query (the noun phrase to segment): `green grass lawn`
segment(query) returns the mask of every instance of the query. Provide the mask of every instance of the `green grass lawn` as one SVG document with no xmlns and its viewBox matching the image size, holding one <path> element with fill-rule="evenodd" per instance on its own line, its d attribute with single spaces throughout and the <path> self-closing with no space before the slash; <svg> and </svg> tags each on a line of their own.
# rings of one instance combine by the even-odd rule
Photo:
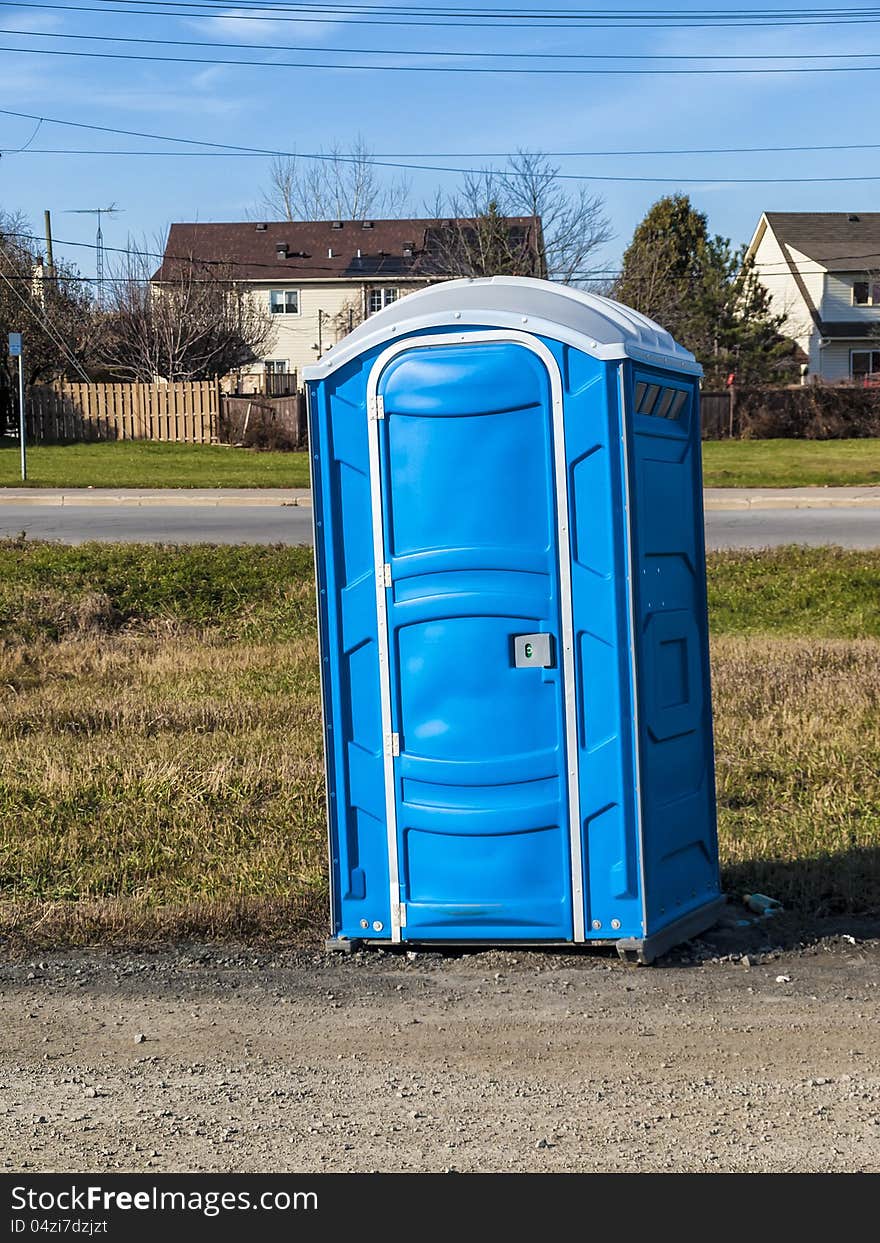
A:
<svg viewBox="0 0 880 1243">
<path fill-rule="evenodd" d="M 178 631 L 209 630 L 221 638 L 291 640 L 311 630 L 314 618 L 312 549 L 304 547 L 229 545 L 170 546 L 105 542 L 78 545 L 17 539 L 0 541 L 0 642 L 55 640 L 85 628 L 107 634 L 147 624 Z M 719 551 L 707 555 L 710 627 L 713 635 L 794 637 L 832 639 L 880 639 L 880 551 L 791 547 L 760 551 Z"/>
<path fill-rule="evenodd" d="M 260 451 L 230 447 L 129 441 L 113 443 L 33 446 L 28 452 L 28 487 L 195 488 L 309 487 L 308 457 L 305 452 Z M 768 440 L 742 441 L 708 441 L 703 443 L 704 484 L 711 487 L 786 487 L 816 485 L 880 485 L 880 439 L 826 441 Z M 0 486 L 20 486 L 18 446 L 13 440 L 0 440 Z"/>
<path fill-rule="evenodd" d="M 28 486 L 73 488 L 98 487 L 121 488 L 283 488 L 309 486 L 308 455 L 304 452 L 263 451 L 225 446 L 197 445 L 144 441 L 126 442 L 32 446 L 28 452 Z M 18 443 L 0 439 L 0 486 L 21 486 Z"/>
<path fill-rule="evenodd" d="M 778 439 L 738 441 L 706 441 L 702 444 L 704 485 L 708 487 L 768 487 L 880 485 L 880 439 L 863 439 L 816 441 Z"/>
<path fill-rule="evenodd" d="M 0 542 L 0 936 L 32 945 L 147 942 L 188 937 L 315 940 L 326 925 L 326 840 L 311 550 L 305 548 L 48 544 L 21 540 Z M 708 560 L 722 880 L 730 892 L 767 891 L 801 914 L 880 914 L 880 552 L 784 548 L 770 553 L 715 553 Z"/>
</svg>

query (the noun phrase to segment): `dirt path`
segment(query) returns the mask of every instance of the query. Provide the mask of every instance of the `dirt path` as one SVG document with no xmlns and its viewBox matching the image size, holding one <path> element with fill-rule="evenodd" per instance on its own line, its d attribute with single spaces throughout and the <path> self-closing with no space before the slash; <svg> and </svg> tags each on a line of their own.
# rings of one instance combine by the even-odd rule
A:
<svg viewBox="0 0 880 1243">
<path fill-rule="evenodd" d="M 810 947 L 730 961 L 716 947 L 648 969 L 628 968 L 607 957 L 495 952 L 463 956 L 362 954 L 349 959 L 317 953 L 266 954 L 201 948 L 140 955 L 74 953 L 0 964 L 0 1168 L 23 1170 L 343 1171 L 347 1170 L 576 1171 L 607 1170 L 879 1171 L 880 1167 L 880 944 L 836 937 Z"/>
</svg>

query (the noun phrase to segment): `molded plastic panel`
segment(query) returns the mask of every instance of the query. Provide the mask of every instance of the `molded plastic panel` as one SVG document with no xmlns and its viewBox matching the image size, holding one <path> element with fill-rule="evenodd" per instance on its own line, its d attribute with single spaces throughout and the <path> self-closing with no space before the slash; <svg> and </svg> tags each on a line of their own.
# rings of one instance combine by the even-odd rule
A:
<svg viewBox="0 0 880 1243">
<path fill-rule="evenodd" d="M 705 584 L 705 563 L 697 391 L 688 381 L 639 367 L 629 377 L 630 385 L 661 385 L 661 394 L 671 387 L 688 394 L 675 419 L 635 413 L 630 437 L 635 527 L 634 554 L 642 804 L 648 932 L 653 932 L 719 895 Z M 654 402 L 654 409 L 662 409 L 662 398 Z"/>
<path fill-rule="evenodd" d="M 569 473 L 571 556 L 578 709 L 578 757 L 587 939 L 643 935 L 639 848 L 635 809 L 631 682 L 626 585 L 626 513 L 623 499 L 617 370 L 571 348 L 564 348 L 565 432 Z"/>
<path fill-rule="evenodd" d="M 390 898 L 386 833 L 373 554 L 370 533 L 371 517 L 365 384 L 362 366 L 340 375 L 332 393 L 321 387 L 310 390 L 309 402 L 321 650 L 323 705 L 329 823 L 332 930 L 364 935 L 364 923 L 373 936 L 390 936 Z"/>
<path fill-rule="evenodd" d="M 513 343 L 476 343 L 407 350 L 390 363 L 379 381 L 386 416 L 380 423 L 385 544 L 392 584 L 387 593 L 394 730 L 399 733 L 400 754 L 395 763 L 401 901 L 406 904 L 405 939 L 570 939 L 573 934 L 561 675 L 557 668 L 516 667 L 512 638 L 519 633 L 560 633 L 550 382 L 544 364 L 529 350 Z"/>
</svg>

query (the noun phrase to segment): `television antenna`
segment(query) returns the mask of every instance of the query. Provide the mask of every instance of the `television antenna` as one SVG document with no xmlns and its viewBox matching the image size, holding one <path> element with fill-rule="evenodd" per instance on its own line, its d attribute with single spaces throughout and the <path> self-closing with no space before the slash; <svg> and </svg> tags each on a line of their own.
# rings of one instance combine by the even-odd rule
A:
<svg viewBox="0 0 880 1243">
<path fill-rule="evenodd" d="M 102 298 L 104 290 L 104 243 L 102 227 L 102 217 L 117 215 L 121 211 L 114 202 L 105 208 L 85 209 L 67 209 L 66 214 L 85 214 L 94 215 L 97 221 L 96 238 L 96 287 L 99 300 Z"/>
</svg>

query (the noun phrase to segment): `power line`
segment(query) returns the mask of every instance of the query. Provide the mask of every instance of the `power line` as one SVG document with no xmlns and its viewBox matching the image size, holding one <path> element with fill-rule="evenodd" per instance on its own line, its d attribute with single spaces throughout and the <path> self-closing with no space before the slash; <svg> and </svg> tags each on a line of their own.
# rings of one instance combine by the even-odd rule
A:
<svg viewBox="0 0 880 1243">
<path fill-rule="evenodd" d="M 145 157 L 161 159 L 177 157 L 246 158 L 266 158 L 266 153 L 258 150 L 202 151 L 180 151 L 107 148 L 0 148 L 0 155 L 23 155 Z M 542 157 L 567 158 L 576 154 L 586 156 L 637 156 L 705 154 L 729 154 L 738 151 L 773 152 L 848 151 L 878 150 L 880 144 L 858 144 L 849 146 L 724 149 L 702 152 L 665 152 L 659 151 L 562 153 L 538 152 Z M 382 167 L 416 171 L 421 170 L 452 173 L 492 174 L 504 179 L 529 175 L 502 168 L 476 169 L 415 164 L 384 164 L 379 158 L 368 157 L 367 162 Z M 290 152 L 272 153 L 293 159 L 357 161 L 358 157 L 351 155 L 319 155 Z M 556 178 L 575 180 L 642 180 L 649 182 L 661 179 L 651 177 L 637 178 L 604 177 L 600 174 L 570 174 L 556 173 Z M 515 158 L 518 153 L 465 153 L 433 153 L 425 158 L 452 158 L 456 155 L 477 158 Z M 780 181 L 812 181 L 865 180 L 861 177 L 804 179 L 786 177 L 753 180 L 757 182 L 771 184 Z M 687 183 L 715 182 L 719 180 L 710 174 L 688 177 Z M 682 178 L 664 179 L 678 184 Z M 749 179 L 732 179 L 738 184 Z M 730 178 L 724 184 L 732 183 Z"/>
<path fill-rule="evenodd" d="M 298 3 L 287 0 L 242 0 L 235 6 L 241 10 L 270 11 L 316 11 L 333 14 L 345 13 L 416 14 L 466 16 L 489 16 L 494 18 L 529 17 L 591 18 L 609 16 L 606 8 L 532 7 L 517 5 L 491 6 L 451 6 L 447 5 Z M 738 10 L 737 16 L 768 18 L 793 16 L 838 16 L 880 11 L 876 6 L 853 6 L 794 7 L 782 6 Z M 730 16 L 730 9 L 664 9 L 653 8 L 620 9 L 612 15 L 616 18 L 631 20 L 660 17 L 671 20 L 688 20 L 694 17 L 719 18 Z M 206 9 L 227 9 L 230 0 L 128 0 L 132 4 L 143 5 L 176 4 L 184 7 Z"/>
<path fill-rule="evenodd" d="M 119 60 L 128 62 L 248 67 L 261 69 L 340 70 L 355 70 L 363 72 L 387 72 L 471 75 L 588 76 L 665 76 L 839 74 L 880 72 L 880 66 L 808 66 L 773 68 L 690 68 L 684 69 L 662 68 L 633 69 L 619 68 L 537 68 L 454 66 L 427 66 L 380 64 L 320 63 L 292 61 L 244 60 L 234 58 L 162 56 L 128 53 L 79 51 L 56 49 L 19 48 L 0 45 L 0 51 L 26 55 Z"/>
<path fill-rule="evenodd" d="M 193 154 L 239 155 L 316 160 L 361 159 L 355 154 L 314 153 L 231 144 L 81 122 L 0 108 L 0 114 L 38 122 L 122 136 L 211 148 L 213 150 Z M 880 149 L 880 143 L 799 145 L 672 149 L 638 149 L 563 151 L 542 151 L 538 153 L 548 158 L 572 158 L 678 156 L 716 154 L 806 153 L 834 151 L 859 151 Z M 450 158 L 515 158 L 522 152 L 492 152 L 454 151 L 450 152 L 388 152 L 372 153 L 369 158 L 372 163 L 382 159 L 422 158 L 427 159 Z M 159 155 L 191 154 L 186 152 L 105 152 L 109 154 L 134 154 Z M 73 154 L 102 154 L 100 151 L 72 151 Z"/>
<path fill-rule="evenodd" d="M 396 13 L 385 9 L 386 16 L 358 16 L 362 10 L 348 12 L 326 6 L 302 6 L 300 11 L 276 5 L 239 6 L 239 13 L 223 11 L 224 5 L 186 4 L 184 0 L 146 0 L 153 8 L 136 9 L 41 3 L 30 0 L 0 0 L 0 7 L 30 8 L 145 16 L 204 18 L 227 21 L 254 21 L 254 13 L 259 21 L 326 25 L 328 20 L 341 24 L 367 26 L 476 29 L 483 28 L 497 29 L 502 21 L 505 29 L 521 30 L 528 29 L 572 30 L 657 29 L 671 30 L 741 28 L 773 29 L 787 27 L 858 25 L 873 25 L 880 22 L 879 10 L 802 10 L 789 17 L 784 9 L 765 16 L 755 9 L 744 17 L 729 14 L 686 14 L 659 16 L 647 11 L 636 17 L 598 12 L 570 21 L 571 13 L 562 13 L 554 20 L 547 20 L 547 13 L 531 19 L 522 13 L 511 16 L 500 12 L 495 16 L 489 11 L 472 16 L 459 12 L 445 20 L 404 17 L 403 13 L 430 14 L 430 10 L 415 9 Z"/>
<path fill-rule="evenodd" d="M 701 187 L 727 185 L 769 185 L 788 184 L 819 185 L 872 183 L 880 181 L 880 173 L 832 176 L 798 177 L 787 174 L 774 177 L 719 177 L 709 173 L 687 176 L 618 175 L 597 173 L 571 174 L 558 172 L 554 174 L 554 180 L 561 181 Z M 403 171 L 495 177 L 501 181 L 528 178 L 531 173 L 503 168 L 482 168 L 369 160 L 373 166 Z M 0 154 L 57 155 L 128 157 L 151 157 L 160 159 L 169 156 L 223 155 L 227 153 L 105 150 L 93 149 L 32 149 L 25 151 L 0 148 Z M 229 152 L 229 156 L 253 156 L 259 153 Z M 314 159 L 329 159 L 338 157 L 308 155 L 301 158 Z"/>
<path fill-rule="evenodd" d="M 848 176 L 803 177 L 784 176 L 761 178 L 736 178 L 718 177 L 707 174 L 689 177 L 667 177 L 659 176 L 556 173 L 555 178 L 561 181 L 636 184 L 680 185 L 801 184 L 850 184 L 880 181 L 880 174 L 860 174 Z M 504 180 L 513 180 L 526 177 L 529 173 L 513 169 L 479 168 L 371 159 L 374 166 L 404 171 L 423 171 L 447 174 L 482 176 L 494 176 Z M 297 158 L 325 161 L 357 162 L 358 157 L 331 155 L 324 153 L 301 153 L 264 149 L 237 148 L 229 146 L 229 154 L 256 154 L 278 158 Z M 159 140 L 217 147 L 227 150 L 226 145 L 181 138 L 168 138 L 158 135 L 65 121 L 51 122 L 56 123 Z M 0 108 L 0 114 L 27 117 L 31 115 Z M 92 151 L 85 154 L 106 154 L 115 156 L 128 153 Z M 161 157 L 163 152 L 132 153 Z M 40 153 L 31 149 L 28 154 Z"/>
<path fill-rule="evenodd" d="M 718 54 L 571 53 L 466 51 L 443 49 L 364 48 L 303 45 L 242 43 L 199 40 L 157 39 L 138 36 L 91 35 L 2 28 L 2 34 L 23 37 L 209 49 L 238 49 L 256 51 L 315 53 L 325 55 L 397 55 L 401 56 L 482 59 L 620 61 L 668 62 L 673 61 L 725 62 L 740 61 L 865 60 L 880 58 L 880 52 L 862 52 L 779 54 Z"/>
</svg>

